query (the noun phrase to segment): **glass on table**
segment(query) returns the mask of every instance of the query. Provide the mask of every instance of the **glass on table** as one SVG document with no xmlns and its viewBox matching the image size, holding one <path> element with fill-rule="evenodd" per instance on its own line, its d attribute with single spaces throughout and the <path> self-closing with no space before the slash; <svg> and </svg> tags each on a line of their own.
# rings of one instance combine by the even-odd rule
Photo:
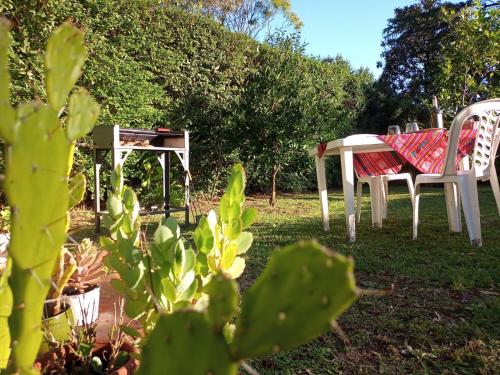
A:
<svg viewBox="0 0 500 375">
<path fill-rule="evenodd" d="M 412 121 L 407 123 L 405 129 L 405 133 L 410 133 L 419 131 L 419 127 L 417 122 L 416 121 Z"/>
<path fill-rule="evenodd" d="M 392 125 L 388 127 L 388 130 L 387 135 L 399 135 L 401 134 L 401 130 L 399 126 L 400 125 Z"/>
</svg>

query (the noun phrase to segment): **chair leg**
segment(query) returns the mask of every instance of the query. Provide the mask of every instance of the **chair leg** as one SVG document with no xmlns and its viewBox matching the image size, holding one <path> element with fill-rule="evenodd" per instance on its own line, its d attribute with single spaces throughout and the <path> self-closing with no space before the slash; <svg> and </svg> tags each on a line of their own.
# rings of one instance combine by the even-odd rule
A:
<svg viewBox="0 0 500 375">
<path fill-rule="evenodd" d="M 416 184 L 414 190 L 413 212 L 413 240 L 416 240 L 418 232 L 418 227 L 419 207 L 420 188 L 420 184 Z"/>
<path fill-rule="evenodd" d="M 406 180 L 408 187 L 409 192 L 412 205 L 412 208 L 414 208 L 415 204 L 414 202 L 415 198 L 415 191 L 413 183 L 411 176 L 407 176 Z"/>
<path fill-rule="evenodd" d="M 482 241 L 481 232 L 480 215 L 477 186 L 477 182 L 474 175 L 471 173 L 463 176 L 460 182 L 459 189 L 465 218 L 471 244 L 477 246 L 482 246 Z"/>
<path fill-rule="evenodd" d="M 361 216 L 362 198 L 362 186 L 363 184 L 358 179 L 356 191 L 357 195 L 356 215 L 356 219 L 359 224 Z"/>
<path fill-rule="evenodd" d="M 459 195 L 456 184 L 454 183 L 444 183 L 444 188 L 446 203 L 449 227 L 450 232 L 458 233 L 462 231 Z"/>
<path fill-rule="evenodd" d="M 382 227 L 382 191 L 381 193 L 382 185 L 382 181 L 380 176 L 376 176 L 371 179 L 370 188 L 371 192 L 372 216 L 372 226 L 380 228 Z"/>
<path fill-rule="evenodd" d="M 383 179 L 382 190 L 381 188 L 382 196 L 381 204 L 382 206 L 382 220 L 387 218 L 387 212 L 388 196 L 389 192 L 388 191 L 388 181 L 384 180 Z"/>
<path fill-rule="evenodd" d="M 497 206 L 497 209 L 500 216 L 500 188 L 497 174 L 494 165 L 492 165 L 490 171 L 490 182 L 493 192 Z"/>
</svg>

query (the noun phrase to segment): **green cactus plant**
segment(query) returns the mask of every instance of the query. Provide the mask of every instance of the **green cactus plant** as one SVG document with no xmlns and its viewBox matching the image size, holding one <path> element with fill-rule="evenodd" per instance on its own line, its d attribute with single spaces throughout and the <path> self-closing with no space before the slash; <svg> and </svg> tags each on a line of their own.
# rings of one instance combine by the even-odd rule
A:
<svg viewBox="0 0 500 375">
<path fill-rule="evenodd" d="M 81 74 L 81 69 L 87 55 L 82 32 L 68 22 L 54 30 L 48 42 L 45 59 L 45 79 L 48 105 L 37 101 L 21 104 L 13 108 L 10 101 L 10 80 L 8 68 L 8 52 L 11 43 L 8 21 L 0 19 L 0 111 L 2 115 L 0 122 L 0 134 L 6 145 L 6 168 L 4 186 L 7 198 L 12 210 L 9 256 L 11 271 L 8 281 L 13 297 L 13 308 L 8 320 L 11 343 L 11 352 L 8 368 L 10 372 L 30 373 L 42 339 L 41 320 L 44 301 L 51 284 L 50 279 L 56 260 L 65 241 L 68 224 L 68 208 L 76 202 L 70 191 L 68 181 L 72 164 L 75 140 L 92 128 L 99 113 L 99 106 L 85 90 L 81 89 L 70 95 L 66 120 L 58 118 L 62 114 L 69 94 Z M 82 180 L 81 176 L 72 179 L 72 190 L 81 184 L 75 183 Z M 5 331 L 5 319 L 0 321 L 0 331 Z M 38 198 L 38 194 L 43 194 L 43 199 Z"/>
<path fill-rule="evenodd" d="M 119 165 L 112 175 L 111 182 L 112 188 L 108 193 L 107 207 L 109 211 L 104 218 L 104 223 L 110 232 L 110 236 L 101 236 L 101 244 L 109 253 L 105 260 L 107 266 L 119 273 L 120 278 L 112 281 L 113 287 L 125 297 L 125 311 L 130 318 L 139 320 L 146 335 L 152 329 L 157 318 L 159 311 L 171 312 L 179 308 L 191 305 L 195 296 L 198 291 L 199 279 L 196 274 L 196 255 L 192 249 L 186 249 L 183 240 L 180 236 L 180 229 L 176 221 L 171 218 L 162 221 L 154 233 L 151 249 L 146 249 L 146 243 L 142 240 L 140 230 L 139 204 L 136 196 L 131 188 L 124 186 L 121 168 Z"/>
<path fill-rule="evenodd" d="M 236 282 L 228 279 L 215 279 L 210 285 L 210 305 L 206 312 L 178 311 L 168 315 L 162 315 L 143 348 L 139 375 L 174 374 L 188 373 L 193 374 L 235 375 L 239 364 L 244 359 L 267 355 L 302 344 L 328 330 L 334 320 L 356 300 L 358 293 L 354 280 L 352 260 L 323 248 L 315 242 L 309 241 L 288 246 L 274 252 L 266 268 L 243 298 L 242 306 L 233 341 L 229 344 L 220 329 L 221 323 L 228 322 L 235 310 Z"/>
<path fill-rule="evenodd" d="M 10 353 L 10 333 L 8 325 L 8 319 L 12 311 L 13 299 L 12 292 L 8 284 L 8 278 L 10 274 L 10 262 L 8 262 L 7 266 L 4 270 L 0 270 L 0 343 L 3 343 L 0 347 L 0 370 L 6 368 Z"/>
<path fill-rule="evenodd" d="M 139 204 L 136 196 L 132 189 L 123 185 L 122 167 L 118 166 L 111 176 L 111 189 L 108 193 L 107 205 L 107 213 L 104 217 L 103 222 L 110 232 L 109 236 L 100 236 L 100 243 L 109 253 L 104 260 L 107 267 L 115 271 L 120 275 L 120 279 L 115 279 L 111 282 L 113 286 L 125 299 L 125 312 L 131 318 L 139 321 L 146 333 L 153 325 L 155 320 L 154 301 L 146 291 L 146 287 L 148 284 L 146 270 L 148 265 L 146 256 L 143 252 L 140 229 Z"/>
<path fill-rule="evenodd" d="M 213 276 L 223 274 L 231 278 L 235 278 L 242 274 L 245 264 L 241 255 L 250 248 L 253 238 L 251 233 L 242 231 L 251 225 L 256 215 L 255 209 L 243 210 L 245 181 L 244 169 L 238 163 L 233 168 L 227 189 L 221 201 L 221 221 L 217 222 L 216 212 L 211 211 L 207 217 L 202 218 L 194 233 L 194 240 L 197 253 L 191 247 L 186 247 L 176 220 L 172 218 L 162 220 L 155 232 L 150 250 L 141 238 L 140 229 L 139 205 L 135 193 L 128 187 L 124 186 L 122 173 L 120 165 L 111 175 L 111 189 L 108 193 L 107 212 L 103 220 L 105 225 L 109 230 L 110 236 L 101 236 L 101 244 L 109 253 L 105 263 L 120 274 L 120 278 L 112 281 L 113 287 L 125 297 L 125 310 L 128 316 L 140 322 L 146 336 L 154 326 L 160 312 L 165 313 L 192 306 L 202 309 L 208 299 L 208 295 L 203 288 L 211 281 Z"/>
<path fill-rule="evenodd" d="M 244 169 L 240 164 L 236 164 L 232 169 L 228 186 L 221 199 L 219 207 L 220 215 L 219 222 L 215 211 L 211 210 L 206 217 L 202 218 L 193 235 L 194 241 L 198 252 L 198 261 L 200 265 L 200 272 L 205 276 L 222 273 L 233 279 L 238 278 L 245 269 L 245 259 L 239 255 L 244 254 L 251 246 L 253 239 L 252 233 L 243 231 L 251 226 L 257 216 L 254 208 L 242 209 L 245 199 L 244 190 L 246 182 Z"/>
</svg>

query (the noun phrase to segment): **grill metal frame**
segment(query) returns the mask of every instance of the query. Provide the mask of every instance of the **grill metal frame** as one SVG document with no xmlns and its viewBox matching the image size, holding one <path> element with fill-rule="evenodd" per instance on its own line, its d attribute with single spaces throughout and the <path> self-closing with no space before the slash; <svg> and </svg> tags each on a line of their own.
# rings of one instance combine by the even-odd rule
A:
<svg viewBox="0 0 500 375">
<path fill-rule="evenodd" d="M 183 131 L 163 130 L 159 131 L 140 129 L 134 129 L 122 128 L 118 125 L 110 126 L 102 125 L 94 128 L 93 132 L 94 186 L 95 197 L 94 201 L 95 223 L 96 234 L 100 232 L 100 219 L 107 211 L 101 209 L 100 184 L 100 171 L 104 164 L 106 155 L 111 152 L 112 166 L 113 170 L 119 165 L 123 165 L 132 151 L 147 152 L 155 153 L 163 172 L 163 201 L 164 205 L 163 209 L 141 210 L 140 215 L 164 214 L 168 218 L 172 212 L 185 212 L 185 222 L 189 225 L 190 201 L 189 186 L 190 182 L 189 163 L 189 131 Z M 170 181 L 171 159 L 172 152 L 178 157 L 185 173 L 185 207 L 175 207 L 170 205 Z M 141 145 L 132 144 L 138 141 Z"/>
</svg>

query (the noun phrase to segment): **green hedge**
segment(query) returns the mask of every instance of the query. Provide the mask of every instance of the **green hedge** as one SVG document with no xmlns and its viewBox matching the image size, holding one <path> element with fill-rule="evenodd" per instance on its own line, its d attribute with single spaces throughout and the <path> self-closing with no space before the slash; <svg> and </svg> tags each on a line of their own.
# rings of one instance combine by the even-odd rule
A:
<svg viewBox="0 0 500 375">
<path fill-rule="evenodd" d="M 42 49 L 51 30 L 66 19 L 71 19 L 85 30 L 90 54 L 80 83 L 89 89 L 102 105 L 100 124 L 142 128 L 166 127 L 188 129 L 191 133 L 191 158 L 195 189 L 209 192 L 216 191 L 224 184 L 226 171 L 233 162 L 240 160 L 248 165 L 249 189 L 266 191 L 269 187 L 274 137 L 280 141 L 280 152 L 288 156 L 279 163 L 278 187 L 284 190 L 302 190 L 314 187 L 314 163 L 307 157 L 305 149 L 317 142 L 349 133 L 356 124 L 357 119 L 364 106 L 367 87 L 371 86 L 373 79 L 366 71 L 353 71 L 347 62 L 339 58 L 324 62 L 304 55 L 298 41 L 283 36 L 267 44 L 258 43 L 244 35 L 229 32 L 211 19 L 159 5 L 157 1 L 143 0 L 130 1 L 120 0 L 3 0 L 0 11 L 13 21 L 13 87 L 15 102 L 44 95 L 42 81 Z M 150 175 L 141 167 L 151 160 L 136 154 L 125 171 L 136 187 L 144 186 Z M 76 166 L 92 178 L 90 150 L 83 147 L 77 153 Z"/>
</svg>

